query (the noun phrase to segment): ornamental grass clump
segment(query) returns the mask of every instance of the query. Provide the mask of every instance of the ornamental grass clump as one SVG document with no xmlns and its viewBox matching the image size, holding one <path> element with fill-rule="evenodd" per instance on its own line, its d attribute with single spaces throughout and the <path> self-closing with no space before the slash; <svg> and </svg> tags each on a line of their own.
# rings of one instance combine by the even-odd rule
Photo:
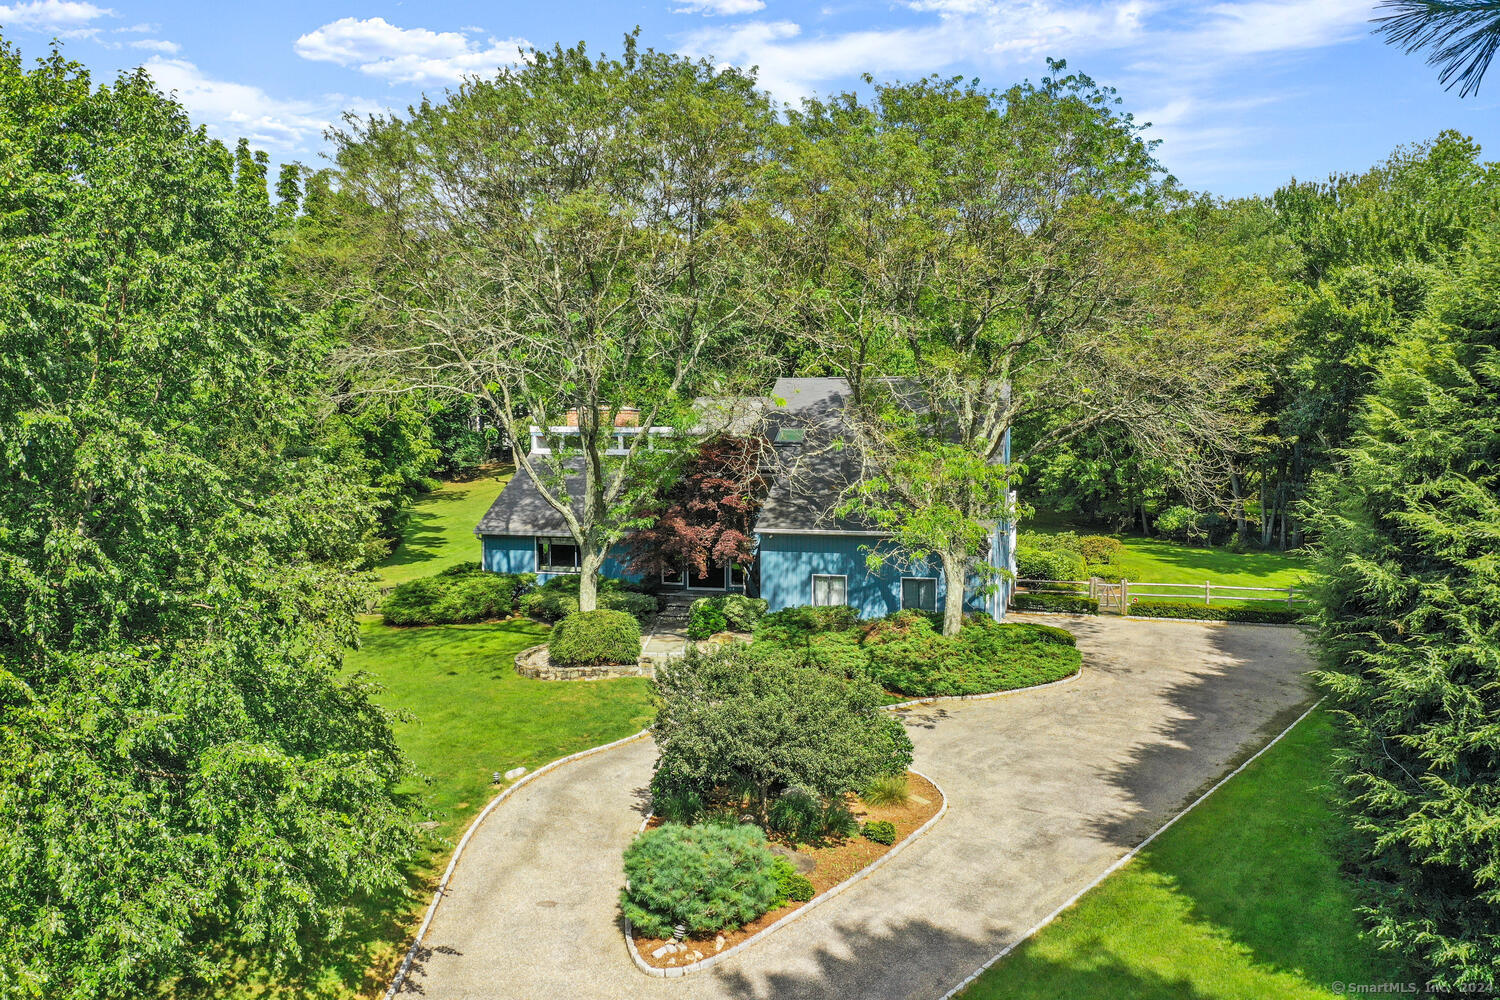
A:
<svg viewBox="0 0 1500 1000">
<path fill-rule="evenodd" d="M 689 936 L 736 929 L 766 913 L 786 897 L 776 871 L 776 856 L 767 848 L 764 833 L 753 825 L 725 825 L 714 823 L 690 826 L 668 823 L 640 834 L 625 852 L 624 866 L 627 883 L 621 895 L 621 910 L 637 932 L 656 938 L 671 938 L 677 925 L 683 926 Z"/>
</svg>

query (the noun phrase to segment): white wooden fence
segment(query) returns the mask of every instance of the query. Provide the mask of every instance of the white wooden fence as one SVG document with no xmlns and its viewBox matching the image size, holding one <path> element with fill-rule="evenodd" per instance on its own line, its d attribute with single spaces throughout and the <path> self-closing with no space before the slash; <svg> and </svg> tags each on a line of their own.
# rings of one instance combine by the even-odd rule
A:
<svg viewBox="0 0 1500 1000">
<path fill-rule="evenodd" d="M 1123 611 L 1136 598 L 1163 598 L 1196 602 L 1200 597 L 1208 607 L 1215 601 L 1253 601 L 1283 603 L 1292 608 L 1308 599 L 1297 595 L 1297 587 L 1252 587 L 1215 584 L 1210 579 L 1201 583 L 1168 583 L 1133 581 L 1126 579 L 1107 581 L 1095 577 L 1085 581 L 1016 580 L 1018 593 L 1086 595 L 1099 601 L 1101 610 Z"/>
</svg>

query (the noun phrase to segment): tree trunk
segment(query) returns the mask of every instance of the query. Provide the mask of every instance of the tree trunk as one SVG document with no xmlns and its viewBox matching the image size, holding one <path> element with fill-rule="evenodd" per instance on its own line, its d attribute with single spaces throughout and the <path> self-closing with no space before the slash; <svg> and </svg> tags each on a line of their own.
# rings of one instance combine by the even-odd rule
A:
<svg viewBox="0 0 1500 1000">
<path fill-rule="evenodd" d="M 1144 536 L 1150 537 L 1150 530 L 1146 508 L 1143 503 L 1139 509 L 1141 531 Z"/>
<path fill-rule="evenodd" d="M 605 554 L 588 541 L 581 546 L 579 593 L 579 611 L 593 611 L 597 609 L 598 582 Z"/>
<path fill-rule="evenodd" d="M 1241 485 L 1238 470 L 1231 465 L 1230 472 L 1230 484 L 1232 496 L 1232 507 L 1236 524 L 1236 538 L 1242 542 L 1248 538 L 1248 528 L 1245 510 L 1245 505 L 1241 490 Z"/>
<path fill-rule="evenodd" d="M 945 593 L 943 611 L 943 636 L 953 636 L 958 634 L 962 624 L 964 609 L 965 585 L 967 577 L 967 561 L 961 555 L 953 553 L 944 553 L 941 558 L 945 582 Z"/>
</svg>

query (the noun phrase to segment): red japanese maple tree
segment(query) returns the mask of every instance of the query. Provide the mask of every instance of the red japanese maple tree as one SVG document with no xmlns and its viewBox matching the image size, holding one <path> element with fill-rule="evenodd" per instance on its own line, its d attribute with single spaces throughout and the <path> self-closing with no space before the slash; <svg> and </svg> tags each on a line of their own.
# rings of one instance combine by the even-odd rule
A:
<svg viewBox="0 0 1500 1000">
<path fill-rule="evenodd" d="M 674 481 L 642 516 L 652 518 L 651 526 L 635 531 L 627 544 L 631 571 L 651 575 L 686 567 L 692 573 L 705 575 L 711 566 L 723 567 L 735 562 L 747 565 L 753 555 L 754 541 L 752 527 L 767 486 L 761 470 L 761 456 L 765 442 L 759 438 L 719 436 L 704 441 L 681 477 Z"/>
</svg>

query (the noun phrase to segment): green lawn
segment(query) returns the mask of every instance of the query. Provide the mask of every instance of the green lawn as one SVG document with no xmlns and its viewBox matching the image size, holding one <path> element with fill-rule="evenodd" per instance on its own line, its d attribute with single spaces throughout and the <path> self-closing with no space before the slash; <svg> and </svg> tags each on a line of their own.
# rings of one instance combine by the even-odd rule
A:
<svg viewBox="0 0 1500 1000">
<path fill-rule="evenodd" d="M 652 715 L 650 682 L 643 678 L 582 682 L 537 681 L 516 676 L 513 659 L 518 650 L 545 640 L 546 627 L 526 620 L 493 624 L 457 625 L 399 629 L 368 622 L 362 629 L 362 647 L 347 658 L 347 669 L 368 672 L 385 688 L 376 701 L 408 716 L 394 725 L 398 741 L 427 780 L 419 790 L 440 835 L 454 838 L 494 793 L 490 775 L 523 765 L 531 770 L 553 759 L 637 732 L 648 724 Z"/>
<path fill-rule="evenodd" d="M 511 477 L 513 470 L 509 465 L 488 469 L 469 481 L 444 482 L 439 488 L 417 500 L 408 511 L 408 520 L 400 543 L 377 570 L 380 585 L 391 586 L 417 577 L 430 575 L 461 562 L 479 560 L 480 544 L 472 531 Z"/>
<path fill-rule="evenodd" d="M 1349 890 L 1339 875 L 1333 845 L 1337 824 L 1327 805 L 1325 781 L 1333 727 L 1325 715 L 1317 711 L 1277 745 L 1035 937 L 985 973 L 964 995 L 969 1000 L 1051 1000 L 1071 996 L 1095 1000 L 1259 1000 L 1263 998 L 1332 998 L 1332 983 L 1405 982 L 1409 978 L 1395 962 L 1360 939 Z"/>
</svg>

